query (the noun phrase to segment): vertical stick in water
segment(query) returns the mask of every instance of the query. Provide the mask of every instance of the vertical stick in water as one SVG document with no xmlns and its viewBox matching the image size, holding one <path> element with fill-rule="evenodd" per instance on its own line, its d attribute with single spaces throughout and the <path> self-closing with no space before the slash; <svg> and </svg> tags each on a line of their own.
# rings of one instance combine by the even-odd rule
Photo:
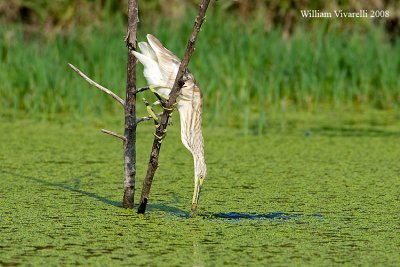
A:
<svg viewBox="0 0 400 267">
<path fill-rule="evenodd" d="M 128 25 L 126 41 L 128 49 L 127 78 L 126 93 L 126 97 L 124 110 L 125 114 L 125 126 L 124 135 L 126 139 L 123 144 L 124 148 L 124 186 L 123 207 L 128 208 L 133 208 L 134 202 L 136 171 L 136 92 L 136 59 L 131 51 L 136 49 L 137 26 L 139 21 L 138 14 L 138 0 L 128 0 Z"/>
</svg>

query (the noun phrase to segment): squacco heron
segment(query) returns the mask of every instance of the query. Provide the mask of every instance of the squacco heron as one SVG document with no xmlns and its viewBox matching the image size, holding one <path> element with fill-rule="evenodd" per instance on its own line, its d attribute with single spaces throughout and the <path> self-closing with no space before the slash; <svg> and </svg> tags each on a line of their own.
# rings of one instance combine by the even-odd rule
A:
<svg viewBox="0 0 400 267">
<path fill-rule="evenodd" d="M 192 74 L 188 70 L 184 76 L 184 84 L 177 100 L 177 108 L 180 114 L 181 134 L 181 140 L 184 146 L 191 152 L 194 162 L 194 190 L 192 202 L 192 211 L 196 210 L 198 205 L 200 194 L 206 175 L 206 167 L 202 131 L 201 125 L 202 121 L 202 94 Z M 150 88 L 156 95 L 162 104 L 162 98 L 168 99 L 170 93 L 177 75 L 181 60 L 169 50 L 163 46 L 159 40 L 152 35 L 148 34 L 147 37 L 148 42 L 142 42 L 138 43 L 141 53 L 132 51 L 135 56 L 144 67 L 144 75 Z M 151 116 L 158 122 L 155 114 L 148 105 L 148 110 Z"/>
</svg>

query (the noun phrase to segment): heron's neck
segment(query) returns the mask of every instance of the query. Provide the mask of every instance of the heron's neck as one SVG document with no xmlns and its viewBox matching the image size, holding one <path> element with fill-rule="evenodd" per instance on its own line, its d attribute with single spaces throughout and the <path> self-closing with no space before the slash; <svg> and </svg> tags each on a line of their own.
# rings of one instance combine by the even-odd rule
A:
<svg viewBox="0 0 400 267">
<path fill-rule="evenodd" d="M 182 93 L 182 97 L 178 104 L 179 114 L 180 112 L 181 130 L 181 136 L 182 142 L 185 146 L 193 155 L 194 163 L 195 177 L 201 177 L 205 178 L 206 174 L 206 166 L 204 154 L 204 145 L 201 126 L 202 122 L 202 99 L 200 91 L 198 87 L 195 84 L 193 88 L 183 88 Z"/>
<path fill-rule="evenodd" d="M 202 151 L 198 153 L 192 153 L 194 161 L 194 165 L 195 179 L 199 178 L 200 177 L 205 178 L 206 176 L 206 171 L 207 173 L 205 159 L 203 149 L 202 150 Z"/>
</svg>

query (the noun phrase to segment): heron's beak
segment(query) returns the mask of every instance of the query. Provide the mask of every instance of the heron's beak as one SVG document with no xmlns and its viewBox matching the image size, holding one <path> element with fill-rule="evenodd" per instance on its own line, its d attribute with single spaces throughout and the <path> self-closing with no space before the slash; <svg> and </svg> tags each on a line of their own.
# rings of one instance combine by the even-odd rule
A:
<svg viewBox="0 0 400 267">
<path fill-rule="evenodd" d="M 192 203 L 192 211 L 196 211 L 198 205 L 200 194 L 204 180 L 204 177 L 200 176 L 196 181 L 194 191 Z"/>
</svg>

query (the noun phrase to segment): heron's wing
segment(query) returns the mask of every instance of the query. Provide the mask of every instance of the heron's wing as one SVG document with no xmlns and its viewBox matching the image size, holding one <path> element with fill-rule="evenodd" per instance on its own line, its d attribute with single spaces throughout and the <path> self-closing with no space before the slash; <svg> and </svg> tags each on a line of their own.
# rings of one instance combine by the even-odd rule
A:
<svg viewBox="0 0 400 267">
<path fill-rule="evenodd" d="M 139 42 L 138 45 L 142 54 L 154 60 L 155 61 L 157 61 L 157 57 L 155 53 L 149 44 L 145 42 Z"/>
<path fill-rule="evenodd" d="M 155 54 L 156 55 L 160 71 L 162 74 L 163 78 L 168 86 L 168 87 L 172 87 L 179 69 L 180 61 L 178 57 L 174 55 L 171 51 L 164 47 L 158 39 L 149 33 L 147 36 L 148 42 Z"/>
<path fill-rule="evenodd" d="M 135 51 L 132 51 L 133 55 L 139 60 L 144 67 L 144 71 L 143 72 L 146 79 L 149 85 L 164 86 L 165 84 L 162 74 L 160 71 L 159 67 L 157 62 L 149 56 L 140 53 Z M 150 53 L 149 51 L 145 50 L 143 51 L 147 51 L 143 53 Z M 150 55 L 152 54 L 147 54 Z"/>
</svg>

